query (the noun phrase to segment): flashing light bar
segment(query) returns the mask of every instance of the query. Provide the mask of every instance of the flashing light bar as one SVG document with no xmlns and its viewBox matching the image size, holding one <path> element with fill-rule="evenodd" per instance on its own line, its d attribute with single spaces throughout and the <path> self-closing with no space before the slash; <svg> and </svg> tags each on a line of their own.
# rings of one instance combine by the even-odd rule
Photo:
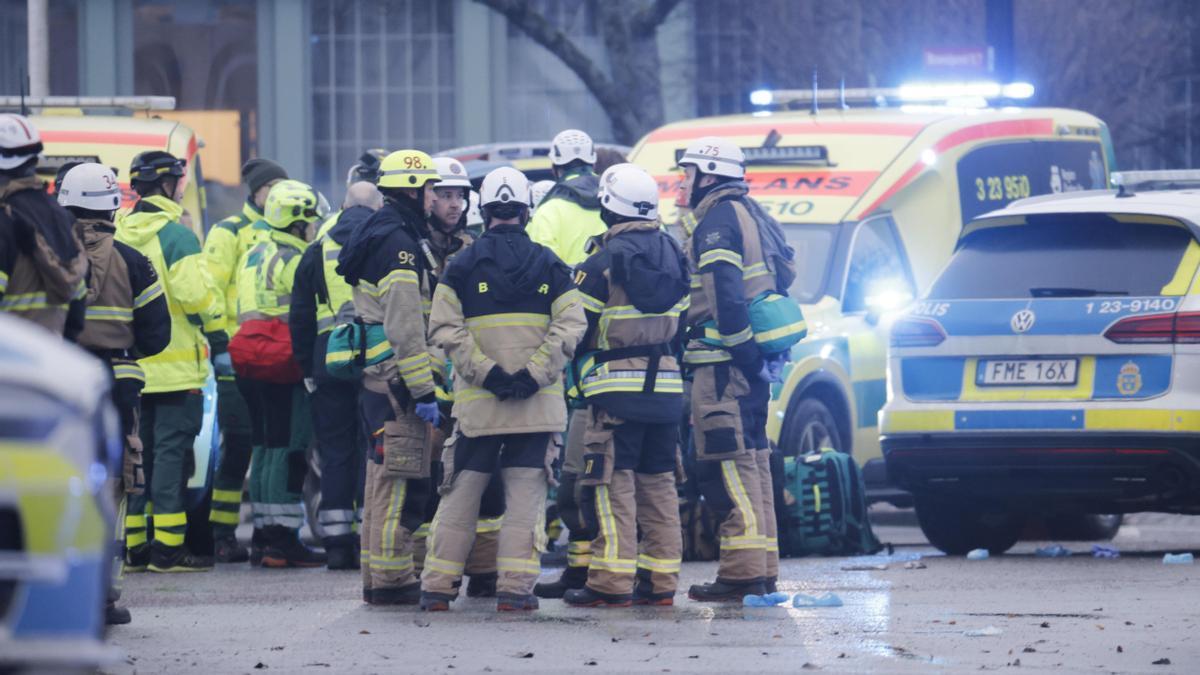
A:
<svg viewBox="0 0 1200 675">
<path fill-rule="evenodd" d="M 1112 185 L 1128 187 L 1151 184 L 1160 184 L 1183 183 L 1193 187 L 1200 182 L 1200 169 L 1192 169 L 1188 170 L 1154 170 L 1115 172 L 1111 174 Z"/>
<path fill-rule="evenodd" d="M 1031 98 L 1035 92 L 1035 86 L 1027 82 L 1016 82 L 1005 84 L 989 81 L 969 82 L 914 82 L 891 88 L 857 88 L 835 89 L 795 89 L 775 90 L 761 89 L 750 92 L 751 105 L 763 106 L 817 103 L 839 104 L 843 102 L 870 103 L 883 106 L 890 100 L 915 103 L 969 101 L 976 107 L 978 102 L 998 99 L 1023 100 Z"/>
<path fill-rule="evenodd" d="M 60 96 L 32 97 L 26 96 L 23 100 L 25 106 L 29 108 L 122 108 L 131 110 L 162 111 L 175 110 L 176 104 L 175 96 L 116 96 L 112 97 L 98 96 Z M 7 95 L 0 97 L 0 108 L 19 108 L 22 103 L 22 97 Z"/>
</svg>

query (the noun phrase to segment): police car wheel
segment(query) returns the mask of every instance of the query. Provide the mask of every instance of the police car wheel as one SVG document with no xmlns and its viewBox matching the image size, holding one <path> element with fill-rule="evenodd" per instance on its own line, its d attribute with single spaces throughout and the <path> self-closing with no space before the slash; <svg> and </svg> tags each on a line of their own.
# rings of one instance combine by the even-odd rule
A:
<svg viewBox="0 0 1200 675">
<path fill-rule="evenodd" d="M 781 448 L 785 456 L 797 457 L 805 454 L 818 452 L 825 446 L 844 452 L 848 450 L 842 444 L 836 420 L 826 405 L 816 398 L 804 398 L 789 409 L 785 419 L 781 435 Z"/>
<path fill-rule="evenodd" d="M 991 554 L 998 555 L 1010 549 L 1017 541 L 1024 526 L 1025 518 L 997 507 L 983 507 L 963 501 L 916 494 L 916 511 L 919 524 L 923 533 L 933 546 L 950 555 L 964 555 L 974 549 L 987 549 Z"/>
<path fill-rule="evenodd" d="M 1115 537 L 1123 521 L 1123 516 L 1119 514 L 1065 514 L 1047 518 L 1046 522 L 1048 534 L 1050 539 L 1062 541 L 1108 541 Z"/>
</svg>

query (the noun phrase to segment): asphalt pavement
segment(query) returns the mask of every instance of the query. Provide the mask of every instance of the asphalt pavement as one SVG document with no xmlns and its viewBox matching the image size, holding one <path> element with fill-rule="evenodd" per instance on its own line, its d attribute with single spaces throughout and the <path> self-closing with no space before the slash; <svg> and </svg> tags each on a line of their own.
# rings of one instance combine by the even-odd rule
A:
<svg viewBox="0 0 1200 675">
<path fill-rule="evenodd" d="M 893 557 L 785 559 L 780 590 L 813 594 L 836 593 L 843 607 L 754 609 L 690 602 L 685 594 L 688 585 L 712 579 L 715 563 L 685 563 L 675 607 L 614 610 L 569 608 L 558 601 L 544 601 L 538 613 L 497 615 L 492 601 L 461 598 L 449 613 L 428 615 L 411 608 L 373 608 L 362 605 L 359 574 L 322 570 L 256 570 L 244 565 L 222 565 L 213 573 L 176 575 L 139 574 L 127 576 L 125 601 L 135 616 L 132 624 L 112 629 L 109 641 L 126 654 L 107 673 L 359 673 L 556 671 L 561 672 L 957 672 L 998 670 L 1075 672 L 1200 673 L 1200 566 L 1164 566 L 1163 553 L 1200 549 L 1200 518 L 1148 514 L 1129 517 L 1112 544 L 1122 552 L 1119 559 L 1093 559 L 1089 543 L 1061 542 L 1077 554 L 1064 558 L 1037 558 L 1033 551 L 1049 542 L 1022 542 L 1009 554 L 978 562 L 942 556 L 929 546 L 905 513 L 879 512 L 877 535 L 896 546 Z"/>
</svg>

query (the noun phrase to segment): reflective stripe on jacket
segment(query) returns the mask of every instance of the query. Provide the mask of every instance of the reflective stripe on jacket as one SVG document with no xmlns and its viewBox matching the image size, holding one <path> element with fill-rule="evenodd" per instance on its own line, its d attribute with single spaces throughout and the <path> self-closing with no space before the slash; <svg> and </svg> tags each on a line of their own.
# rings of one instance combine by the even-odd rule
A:
<svg viewBox="0 0 1200 675">
<path fill-rule="evenodd" d="M 160 280 L 170 313 L 171 337 L 167 348 L 156 355 L 138 360 L 146 375 L 146 394 L 203 388 L 209 374 L 208 345 L 204 332 L 217 332 L 225 326 L 224 303 L 212 280 L 196 235 L 178 221 L 184 211 L 180 205 L 164 197 L 154 196 L 141 199 L 132 211 L 118 216 L 116 240 L 131 246 L 150 260 Z"/>
<path fill-rule="evenodd" d="M 270 228 L 262 219 L 262 215 L 250 200 L 243 204 L 241 213 L 222 220 L 212 227 L 206 236 L 204 252 L 207 265 L 216 287 L 225 299 L 225 329 L 230 338 L 236 333 L 238 325 L 238 313 L 237 309 L 238 293 L 237 277 L 246 256 L 256 243 L 267 236 Z"/>
<path fill-rule="evenodd" d="M 242 324 L 249 320 L 282 319 L 286 324 L 292 299 L 292 290 L 296 269 L 308 242 L 285 231 L 272 229 L 266 238 L 258 242 L 245 258 L 242 269 L 237 273 L 238 293 L 238 323 Z"/>
</svg>

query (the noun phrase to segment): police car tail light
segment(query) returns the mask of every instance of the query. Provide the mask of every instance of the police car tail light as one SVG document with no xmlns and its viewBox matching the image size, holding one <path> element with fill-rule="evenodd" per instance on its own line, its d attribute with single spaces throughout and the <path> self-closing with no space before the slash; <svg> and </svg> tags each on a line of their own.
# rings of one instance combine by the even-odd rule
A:
<svg viewBox="0 0 1200 675">
<path fill-rule="evenodd" d="M 1124 344 L 1158 344 L 1181 343 L 1200 343 L 1200 313 L 1191 312 L 1175 314 L 1161 314 L 1131 317 L 1118 321 L 1105 332 L 1105 337 L 1114 342 Z"/>
<path fill-rule="evenodd" d="M 915 318 L 905 318 L 894 323 L 890 335 L 890 343 L 892 347 L 930 347 L 939 345 L 945 340 L 946 334 L 941 325 L 934 320 Z"/>
</svg>

